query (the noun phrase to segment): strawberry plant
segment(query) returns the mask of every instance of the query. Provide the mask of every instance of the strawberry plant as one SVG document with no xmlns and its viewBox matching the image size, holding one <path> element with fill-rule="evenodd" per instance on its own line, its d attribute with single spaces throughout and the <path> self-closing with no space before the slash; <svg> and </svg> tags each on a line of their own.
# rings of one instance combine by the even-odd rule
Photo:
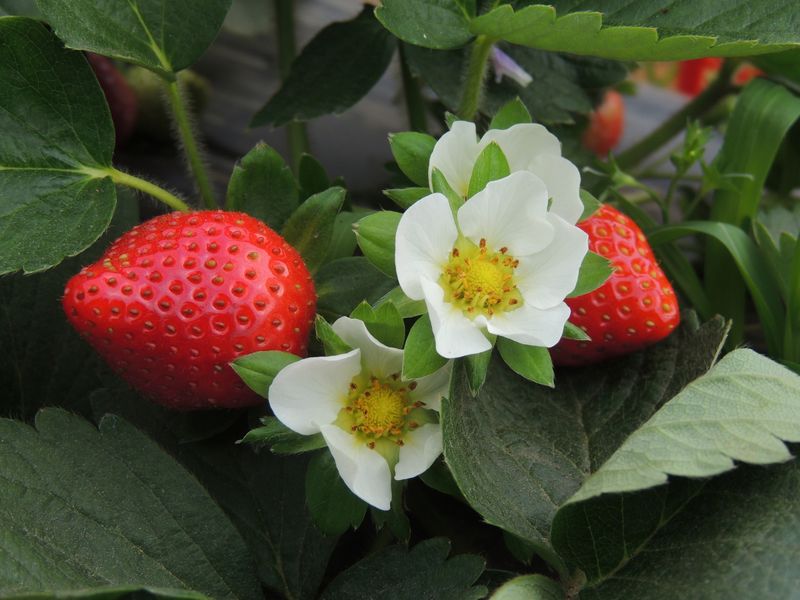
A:
<svg viewBox="0 0 800 600">
<path fill-rule="evenodd" d="M 0 594 L 3 598 L 462 599 L 791 598 L 798 587 L 800 397 L 800 215 L 797 208 L 800 6 L 741 0 L 701 3 L 553 3 L 495 0 L 383 0 L 358 7 L 341 2 L 341 19 L 314 28 L 298 52 L 296 30 L 320 7 L 287 1 L 0 0 L 0 480 Z M 673 112 L 645 103 L 668 94 L 627 79 L 631 65 L 673 61 L 686 92 Z M 265 64 L 276 83 L 269 97 L 239 70 Z M 249 143 L 230 107 L 241 101 L 251 127 L 272 142 Z M 365 124 L 381 130 L 383 157 L 359 138 Z M 341 113 L 343 120 L 309 132 L 308 121 Z"/>
</svg>

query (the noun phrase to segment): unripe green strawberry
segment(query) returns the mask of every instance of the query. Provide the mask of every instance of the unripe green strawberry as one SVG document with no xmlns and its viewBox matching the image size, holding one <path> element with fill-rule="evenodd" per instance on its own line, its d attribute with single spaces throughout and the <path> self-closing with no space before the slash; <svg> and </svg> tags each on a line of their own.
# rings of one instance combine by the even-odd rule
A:
<svg viewBox="0 0 800 600">
<path fill-rule="evenodd" d="M 243 213 L 216 211 L 165 214 L 140 224 L 121 236 L 95 264 L 85 267 L 67 283 L 62 305 L 70 322 L 126 381 L 161 405 L 183 410 L 217 407 L 231 408 L 257 404 L 263 401 L 243 384 L 228 364 L 238 356 L 262 350 L 279 350 L 304 356 L 317 305 L 313 281 L 298 252 L 262 222 Z"/>
<path fill-rule="evenodd" d="M 577 225 L 589 235 L 589 249 L 611 261 L 615 271 L 602 286 L 588 294 L 566 300 L 572 311 L 569 321 L 582 328 L 591 338 L 591 342 L 562 339 L 551 351 L 554 364 L 572 366 L 589 364 L 642 349 L 666 337 L 680 324 L 680 317 L 677 298 L 671 285 L 660 267 L 644 234 L 630 218 L 609 205 L 603 205 L 591 216 Z"/>
</svg>

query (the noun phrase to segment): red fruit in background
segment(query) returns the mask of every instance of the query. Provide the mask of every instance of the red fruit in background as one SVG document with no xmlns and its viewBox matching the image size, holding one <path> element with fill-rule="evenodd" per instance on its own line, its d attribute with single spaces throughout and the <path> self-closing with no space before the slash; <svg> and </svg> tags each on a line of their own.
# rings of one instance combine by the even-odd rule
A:
<svg viewBox="0 0 800 600">
<path fill-rule="evenodd" d="M 102 88 L 109 106 L 116 133 L 116 146 L 121 148 L 131 136 L 135 128 L 138 111 L 138 103 L 136 95 L 126 79 L 109 58 L 96 54 L 87 52 L 85 54 Z"/>
<path fill-rule="evenodd" d="M 264 401 L 245 386 L 228 363 L 237 357 L 254 351 L 279 350 L 304 356 L 316 306 L 316 296 L 312 279 L 298 252 L 262 222 L 243 213 L 216 211 L 166 214 L 142 223 L 120 237 L 95 264 L 85 267 L 67 283 L 62 305 L 70 322 L 128 383 L 162 405 L 181 410 L 217 407 L 231 408 L 258 404 Z"/>
<path fill-rule="evenodd" d="M 591 216 L 577 225 L 589 235 L 589 249 L 609 259 L 615 271 L 603 285 L 591 293 L 566 300 L 572 311 L 570 321 L 584 330 L 591 338 L 592 342 L 582 342 L 563 339 L 551 351 L 554 364 L 572 366 L 589 364 L 642 349 L 666 337 L 680 324 L 680 318 L 676 296 L 670 283 L 661 269 L 642 231 L 632 220 L 611 206 L 603 205 Z"/>
<path fill-rule="evenodd" d="M 608 154 L 619 142 L 623 134 L 625 111 L 625 105 L 622 95 L 614 90 L 608 90 L 605 95 L 603 101 L 596 110 L 591 113 L 589 124 L 583 135 L 582 144 L 601 158 L 605 158 Z"/>
<path fill-rule="evenodd" d="M 675 82 L 675 88 L 679 91 L 690 96 L 695 96 L 702 92 L 710 81 L 714 78 L 722 63 L 722 59 L 718 58 L 702 58 L 700 59 L 686 60 L 679 63 L 677 76 Z"/>
</svg>

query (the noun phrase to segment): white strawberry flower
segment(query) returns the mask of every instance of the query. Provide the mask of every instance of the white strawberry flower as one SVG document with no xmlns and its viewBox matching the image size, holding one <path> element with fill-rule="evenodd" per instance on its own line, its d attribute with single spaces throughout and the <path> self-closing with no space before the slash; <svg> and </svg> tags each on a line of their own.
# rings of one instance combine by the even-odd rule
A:
<svg viewBox="0 0 800 600">
<path fill-rule="evenodd" d="M 278 373 L 269 389 L 269 402 L 275 416 L 290 429 L 304 435 L 322 434 L 333 456 L 342 480 L 354 494 L 376 508 L 389 511 L 392 496 L 391 479 L 402 480 L 412 478 L 426 471 L 442 452 L 442 436 L 438 415 L 442 396 L 446 394 L 450 375 L 450 364 L 421 379 L 406 381 L 401 378 L 403 350 L 383 345 L 371 335 L 362 321 L 342 316 L 331 327 L 353 350 L 341 355 L 306 358 L 285 367 Z"/>
<path fill-rule="evenodd" d="M 582 214 L 583 206 L 580 197 L 580 174 L 576 166 L 561 155 L 561 145 L 558 139 L 540 124 L 518 124 L 503 130 L 490 129 L 478 140 L 474 122 L 457 121 L 437 142 L 430 157 L 429 168 L 429 181 L 435 169 L 441 171 L 451 187 L 462 197 L 466 197 L 473 168 L 480 153 L 493 142 L 499 146 L 506 158 L 511 172 L 528 171 L 538 176 L 547 188 L 548 197 L 552 199 L 552 212 L 570 224 L 575 224 Z"/>
<path fill-rule="evenodd" d="M 491 336 L 501 336 L 526 345 L 552 347 L 560 339 L 570 311 L 563 299 L 575 288 L 581 263 L 588 251 L 588 235 L 547 206 L 552 194 L 544 181 L 530 171 L 520 171 L 490 183 L 461 206 L 454 217 L 447 198 L 438 192 L 428 195 L 411 206 L 402 216 L 396 234 L 396 271 L 401 288 L 410 299 L 426 301 L 437 351 L 442 357 L 453 358 L 480 353 L 492 348 Z"/>
</svg>

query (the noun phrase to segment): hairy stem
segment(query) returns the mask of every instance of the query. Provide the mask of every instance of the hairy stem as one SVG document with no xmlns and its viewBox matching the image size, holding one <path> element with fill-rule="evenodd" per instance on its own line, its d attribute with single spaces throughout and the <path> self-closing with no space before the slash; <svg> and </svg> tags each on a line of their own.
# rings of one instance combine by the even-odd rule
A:
<svg viewBox="0 0 800 600">
<path fill-rule="evenodd" d="M 471 50 L 464 84 L 463 95 L 457 112 L 460 117 L 467 120 L 473 120 L 478 111 L 483 90 L 484 79 L 487 73 L 488 61 L 493 44 L 493 40 L 482 34 L 476 38 Z"/>
<path fill-rule="evenodd" d="M 198 143 L 192 126 L 184 96 L 177 80 L 166 83 L 167 95 L 171 106 L 179 138 L 187 158 L 189 165 L 205 207 L 210 209 L 217 208 L 207 169 L 202 159 Z"/>
<path fill-rule="evenodd" d="M 110 168 L 104 175 L 109 175 L 114 183 L 139 190 L 157 199 L 172 208 L 179 211 L 187 212 L 191 210 L 189 206 L 179 198 L 161 187 L 150 182 L 132 175 L 125 173 L 114 168 Z"/>
<path fill-rule="evenodd" d="M 282 82 L 287 78 L 296 54 L 296 47 L 294 13 L 294 0 L 274 0 L 277 25 L 277 38 L 279 71 Z M 292 122 L 286 125 L 287 137 L 292 167 L 294 172 L 298 172 L 300 159 L 304 153 L 308 152 L 309 144 L 305 123 L 299 122 Z"/>
</svg>

